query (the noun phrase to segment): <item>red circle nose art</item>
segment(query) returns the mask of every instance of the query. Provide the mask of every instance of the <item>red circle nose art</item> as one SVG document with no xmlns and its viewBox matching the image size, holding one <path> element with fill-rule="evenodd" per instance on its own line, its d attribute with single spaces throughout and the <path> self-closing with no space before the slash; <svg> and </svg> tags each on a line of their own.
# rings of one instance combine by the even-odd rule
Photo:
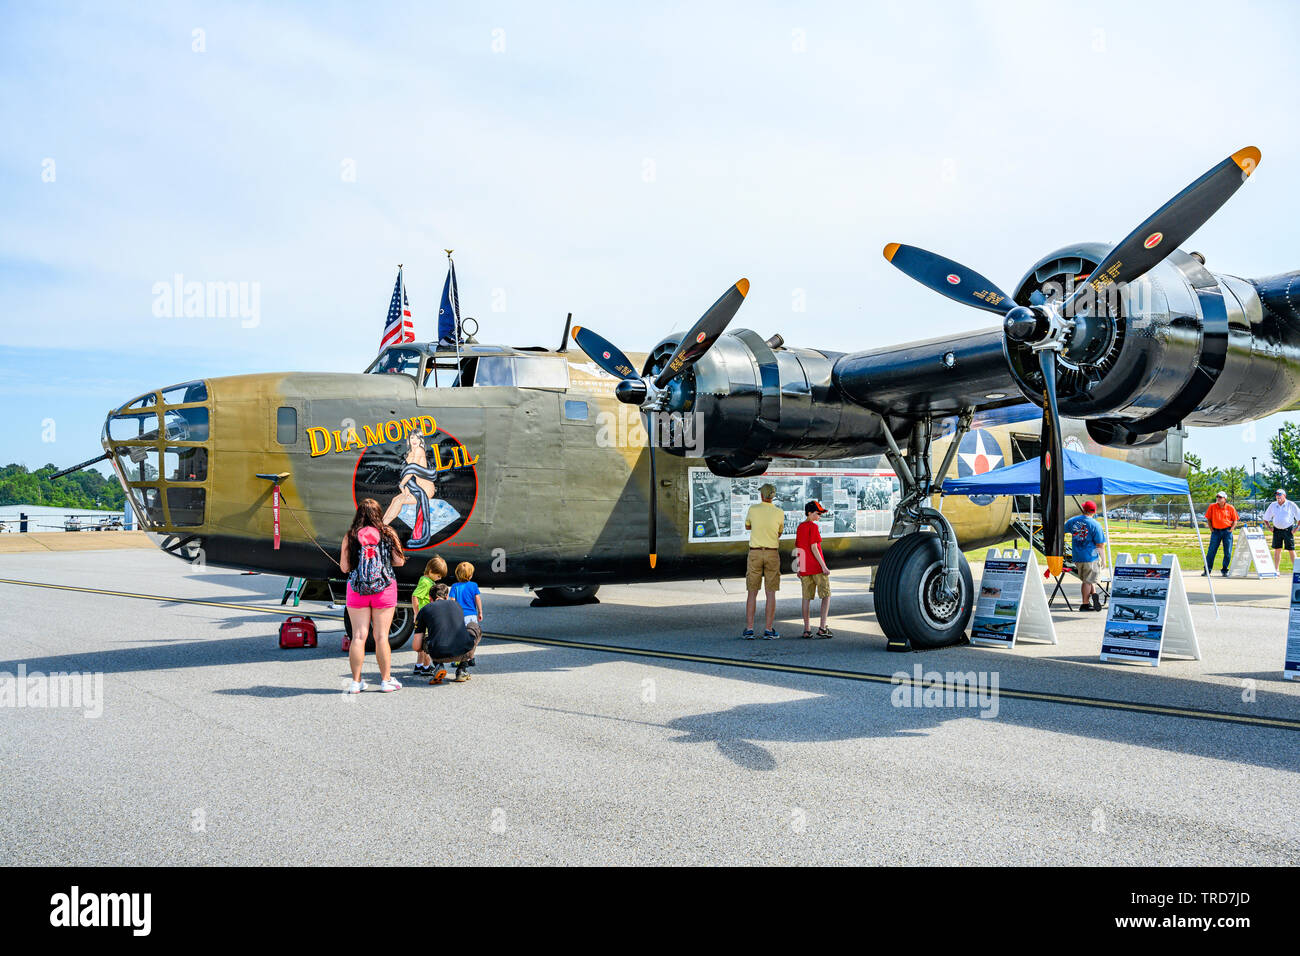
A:
<svg viewBox="0 0 1300 956">
<path fill-rule="evenodd" d="M 956 274 L 950 274 L 945 278 L 947 278 L 947 282 L 954 285 L 959 284 L 960 280 Z"/>
<path fill-rule="evenodd" d="M 1146 239 L 1144 243 L 1144 248 L 1151 249 L 1160 244 L 1163 239 L 1163 234 L 1160 232 L 1155 232 Z"/>
</svg>

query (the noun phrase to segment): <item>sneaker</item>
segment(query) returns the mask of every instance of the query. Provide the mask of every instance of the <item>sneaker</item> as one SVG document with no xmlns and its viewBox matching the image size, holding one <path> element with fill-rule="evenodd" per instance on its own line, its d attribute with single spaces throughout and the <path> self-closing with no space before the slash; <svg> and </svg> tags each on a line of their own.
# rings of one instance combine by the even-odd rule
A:
<svg viewBox="0 0 1300 956">
<path fill-rule="evenodd" d="M 779 639 L 780 635 L 775 629 L 765 629 L 763 636 L 763 640 L 772 640 Z"/>
<path fill-rule="evenodd" d="M 812 631 L 806 627 L 801 635 L 801 639 L 812 639 Z"/>
<path fill-rule="evenodd" d="M 827 626 L 825 627 L 819 627 L 816 635 L 818 639 L 828 639 L 834 637 L 832 630 Z"/>
<path fill-rule="evenodd" d="M 469 680 L 470 676 L 466 665 L 462 663 L 457 665 L 453 682 L 465 682 Z"/>
<path fill-rule="evenodd" d="M 474 657 L 465 662 L 466 667 L 475 667 L 477 663 L 476 657 Z"/>
<path fill-rule="evenodd" d="M 384 692 L 392 692 L 402 689 L 402 685 L 397 679 L 390 677 L 389 679 L 382 681 L 380 690 Z"/>
<path fill-rule="evenodd" d="M 1208 570 L 1203 570 L 1201 576 L 1208 576 L 1209 573 Z"/>
<path fill-rule="evenodd" d="M 741 639 L 750 640 L 755 639 L 755 634 L 753 628 L 746 628 L 741 635 Z"/>
<path fill-rule="evenodd" d="M 1101 610 L 1101 605 L 1099 596 L 1095 591 L 1091 596 L 1091 603 L 1093 610 L 1097 611 Z"/>
<path fill-rule="evenodd" d="M 1221 576 L 1226 577 L 1228 576 L 1229 572 L 1230 571 L 1226 568 L 1222 569 L 1221 570 Z"/>
<path fill-rule="evenodd" d="M 434 685 L 441 684 L 445 678 L 447 673 L 445 668 L 439 665 L 433 673 L 433 677 L 429 680 L 429 684 Z"/>
<path fill-rule="evenodd" d="M 356 694 L 360 693 L 366 689 L 368 685 L 364 680 L 360 681 L 351 681 L 348 692 L 350 694 Z"/>
<path fill-rule="evenodd" d="M 425 665 L 417 664 L 413 667 L 412 677 L 421 677 L 426 676 L 431 672 Z"/>
</svg>

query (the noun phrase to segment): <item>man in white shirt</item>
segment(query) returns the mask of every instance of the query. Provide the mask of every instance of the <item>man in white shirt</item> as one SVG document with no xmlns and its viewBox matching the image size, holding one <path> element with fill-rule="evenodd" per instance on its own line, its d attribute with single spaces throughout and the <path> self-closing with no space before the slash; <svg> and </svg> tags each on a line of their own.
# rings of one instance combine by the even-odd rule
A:
<svg viewBox="0 0 1300 956">
<path fill-rule="evenodd" d="M 1280 553 L 1285 547 L 1291 559 L 1293 571 L 1295 566 L 1294 528 L 1300 520 L 1300 510 L 1295 503 L 1288 500 L 1285 490 L 1279 488 L 1275 493 L 1275 501 L 1269 505 L 1264 514 L 1264 520 L 1270 523 L 1273 529 L 1272 541 L 1274 565 L 1280 572 Z"/>
</svg>

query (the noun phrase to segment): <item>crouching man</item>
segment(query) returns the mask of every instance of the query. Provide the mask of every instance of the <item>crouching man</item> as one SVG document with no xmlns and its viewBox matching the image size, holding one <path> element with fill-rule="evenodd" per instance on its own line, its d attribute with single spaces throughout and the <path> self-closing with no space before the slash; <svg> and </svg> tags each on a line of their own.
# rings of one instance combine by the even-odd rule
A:
<svg viewBox="0 0 1300 956">
<path fill-rule="evenodd" d="M 424 629 L 423 649 L 433 662 L 434 670 L 430 684 L 440 684 L 446 676 L 445 664 L 452 663 L 456 665 L 454 682 L 464 682 L 469 679 L 468 668 L 475 665 L 475 651 L 482 634 L 478 621 L 468 621 L 457 602 L 447 599 L 435 599 L 422 608 L 417 618 L 417 626 Z"/>
</svg>

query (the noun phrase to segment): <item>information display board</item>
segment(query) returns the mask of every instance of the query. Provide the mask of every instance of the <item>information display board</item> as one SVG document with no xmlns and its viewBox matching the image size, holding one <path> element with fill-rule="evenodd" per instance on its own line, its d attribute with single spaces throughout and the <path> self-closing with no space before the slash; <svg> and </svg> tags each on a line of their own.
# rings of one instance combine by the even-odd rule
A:
<svg viewBox="0 0 1300 956">
<path fill-rule="evenodd" d="M 1056 644 L 1057 639 L 1035 554 L 1031 548 L 1024 551 L 988 549 L 971 624 L 970 642 L 975 645 L 1013 648 L 1018 637 Z"/>
<path fill-rule="evenodd" d="M 1237 535 L 1228 577 L 1236 578 L 1246 578 L 1253 572 L 1259 578 L 1276 578 L 1278 574 L 1273 562 L 1266 530 L 1257 526 L 1248 526 Z"/>
<path fill-rule="evenodd" d="M 804 520 L 803 508 L 808 500 L 819 500 L 828 511 L 817 520 L 823 538 L 853 536 L 888 535 L 892 526 L 893 508 L 899 499 L 899 481 L 891 469 L 798 468 L 794 469 L 769 468 L 763 475 L 749 478 L 731 478 L 714 475 L 707 467 L 689 469 L 690 507 L 690 542 L 747 541 L 749 536 L 743 524 L 750 506 L 761 501 L 759 490 L 764 483 L 770 483 L 777 489 L 773 502 L 785 512 L 784 537 L 793 537 L 799 523 Z"/>
<path fill-rule="evenodd" d="M 1177 655 L 1199 660 L 1200 654 L 1181 570 L 1175 555 L 1166 555 L 1157 563 L 1153 555 L 1142 555 L 1135 561 L 1127 554 L 1118 554 L 1113 576 L 1100 658 L 1105 661 L 1157 666 L 1163 657 Z"/>
</svg>

